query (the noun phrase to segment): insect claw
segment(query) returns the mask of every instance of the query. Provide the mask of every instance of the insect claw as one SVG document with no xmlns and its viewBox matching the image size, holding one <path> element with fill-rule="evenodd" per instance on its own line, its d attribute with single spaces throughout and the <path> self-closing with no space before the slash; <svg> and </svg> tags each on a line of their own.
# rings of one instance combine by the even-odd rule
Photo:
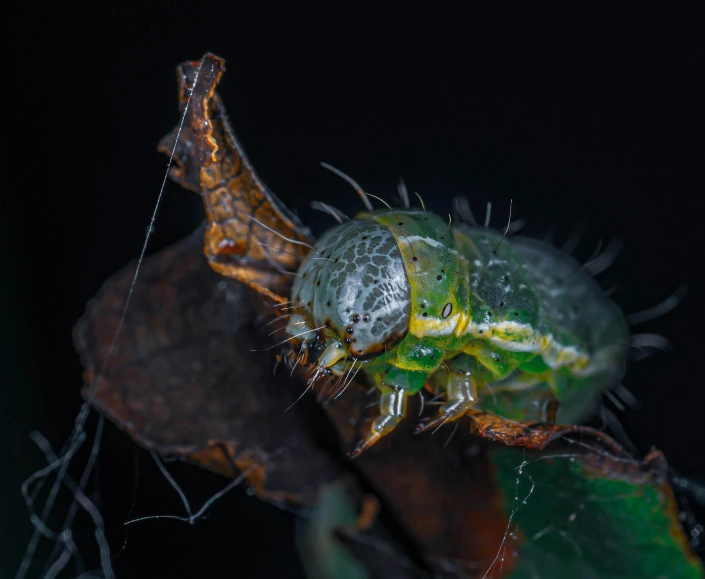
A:
<svg viewBox="0 0 705 579">
<path fill-rule="evenodd" d="M 357 457 L 363 452 L 372 446 L 381 438 L 393 431 L 394 429 L 404 417 L 406 412 L 407 393 L 404 389 L 396 388 L 386 387 L 382 389 L 382 394 L 380 400 L 380 414 L 373 422 L 369 432 L 366 437 L 362 439 L 347 456 L 352 459 Z"/>
<path fill-rule="evenodd" d="M 354 459 L 361 455 L 365 450 L 372 446 L 381 438 L 382 434 L 371 434 L 366 437 L 362 440 L 358 442 L 354 449 L 348 453 L 348 459 Z"/>
</svg>

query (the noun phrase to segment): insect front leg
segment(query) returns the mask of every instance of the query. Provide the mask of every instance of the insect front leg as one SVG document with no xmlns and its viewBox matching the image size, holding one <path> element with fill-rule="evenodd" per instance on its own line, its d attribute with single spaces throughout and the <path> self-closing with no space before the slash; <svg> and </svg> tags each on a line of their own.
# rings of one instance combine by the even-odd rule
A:
<svg viewBox="0 0 705 579">
<path fill-rule="evenodd" d="M 359 442 L 350 454 L 350 458 L 355 458 L 393 430 L 404 418 L 406 413 L 408 396 L 420 392 L 428 374 L 421 372 L 408 371 L 386 365 L 378 369 L 371 367 L 368 375 L 380 393 L 379 414 L 372 423 L 369 433 Z"/>
<path fill-rule="evenodd" d="M 398 388 L 385 386 L 380 388 L 381 396 L 379 404 L 380 413 L 371 425 L 370 432 L 356 446 L 350 454 L 350 458 L 354 458 L 373 445 L 380 439 L 391 432 L 401 421 L 405 416 L 407 405 L 407 390 L 403 388 Z"/>
</svg>

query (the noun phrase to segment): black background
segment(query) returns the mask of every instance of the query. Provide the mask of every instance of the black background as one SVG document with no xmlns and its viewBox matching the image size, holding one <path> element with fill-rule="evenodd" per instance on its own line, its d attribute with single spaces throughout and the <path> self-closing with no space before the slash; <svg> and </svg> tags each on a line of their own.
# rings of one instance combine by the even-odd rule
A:
<svg viewBox="0 0 705 579">
<path fill-rule="evenodd" d="M 703 124 L 701 78 L 705 62 L 695 11 L 684 8 L 600 10 L 473 9 L 461 13 L 430 5 L 384 13 L 355 4 L 339 9 L 237 3 L 180 1 L 135 6 L 105 3 L 82 9 L 25 7 L 24 16 L 8 23 L 20 39 L 5 52 L 4 114 L 9 154 L 2 200 L 6 337 L 2 406 L 9 476 L 3 492 L 9 515 L 0 524 L 17 541 L 4 543 L 10 567 L 15 569 L 31 529 L 19 493 L 19 482 L 44 463 L 28 438 L 29 429 L 40 429 L 57 448 L 69 432 L 79 405 L 80 367 L 71 342 L 71 327 L 106 277 L 139 254 L 166 168 L 166 158 L 156 152 L 157 141 L 179 121 L 174 66 L 210 50 L 225 58 L 228 69 L 221 90 L 235 129 L 262 179 L 317 232 L 330 225 L 330 218 L 307 209 L 311 200 L 328 200 L 350 213 L 361 207 L 353 192 L 317 164 L 324 160 L 346 171 L 371 192 L 391 199 L 399 176 L 437 212 L 448 213 L 453 195 L 466 194 L 480 217 L 487 199 L 495 202 L 492 223 L 499 228 L 506 222 L 510 198 L 516 215 L 528 218 L 530 233 L 545 233 L 552 225 L 561 244 L 583 217 L 590 223 L 580 254 L 587 258 L 599 238 L 624 237 L 625 248 L 615 265 L 601 279 L 628 313 L 656 304 L 682 284 L 689 284 L 688 298 L 674 311 L 637 329 L 668 336 L 675 348 L 632 366 L 624 382 L 642 404 L 619 417 L 642 455 L 655 445 L 683 475 L 702 475 L 703 324 L 705 320 Z M 210 576 L 219 570 L 240 576 L 293 576 L 300 573 L 292 540 L 294 524 L 290 516 L 250 498 L 238 489 L 194 528 L 176 521 L 149 521 L 129 527 L 126 548 L 115 564 L 119 576 Z M 150 461 L 119 432 L 109 427 L 100 465 L 100 489 L 113 552 L 119 551 L 125 536 L 122 523 L 130 517 L 179 511 L 178 499 Z M 150 253 L 179 239 L 200 221 L 202 213 L 197 197 L 169 183 L 149 248 Z M 219 478 L 186 466 L 175 470 L 197 498 L 222 486 Z M 83 553 L 93 565 L 97 550 Z"/>
</svg>

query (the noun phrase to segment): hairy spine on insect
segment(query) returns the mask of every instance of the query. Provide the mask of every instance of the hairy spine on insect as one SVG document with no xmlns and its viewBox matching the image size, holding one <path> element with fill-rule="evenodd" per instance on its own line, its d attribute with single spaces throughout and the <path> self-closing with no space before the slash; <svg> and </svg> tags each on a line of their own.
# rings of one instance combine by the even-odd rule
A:
<svg viewBox="0 0 705 579">
<path fill-rule="evenodd" d="M 544 404 L 553 399 L 560 401 L 563 422 L 574 422 L 586 414 L 598 393 L 617 385 L 623 374 L 628 341 L 627 326 L 621 313 L 577 263 L 559 250 L 537 241 L 515 237 L 505 240 L 501 232 L 479 227 L 453 226 L 425 210 L 392 209 L 369 211 L 326 232 L 300 267 L 292 292 L 292 311 L 286 331 L 306 348 L 319 352 L 316 375 L 331 373 L 340 377 L 344 390 L 357 372 L 380 391 L 380 414 L 352 455 L 357 455 L 392 430 L 404 418 L 407 398 L 425 387 L 446 397 L 436 416 L 419 424 L 418 431 L 436 428 L 477 408 L 489 409 L 508 419 L 540 419 Z M 361 196 L 366 194 L 352 181 Z"/>
</svg>

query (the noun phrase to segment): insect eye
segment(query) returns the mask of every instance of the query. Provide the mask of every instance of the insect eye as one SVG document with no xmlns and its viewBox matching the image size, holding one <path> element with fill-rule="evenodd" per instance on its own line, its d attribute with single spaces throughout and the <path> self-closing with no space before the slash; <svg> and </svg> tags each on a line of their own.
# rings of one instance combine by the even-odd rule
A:
<svg viewBox="0 0 705 579">
<path fill-rule="evenodd" d="M 452 305 L 451 303 L 447 303 L 444 308 L 442 312 L 442 318 L 445 319 L 449 317 L 452 311 Z"/>
</svg>

